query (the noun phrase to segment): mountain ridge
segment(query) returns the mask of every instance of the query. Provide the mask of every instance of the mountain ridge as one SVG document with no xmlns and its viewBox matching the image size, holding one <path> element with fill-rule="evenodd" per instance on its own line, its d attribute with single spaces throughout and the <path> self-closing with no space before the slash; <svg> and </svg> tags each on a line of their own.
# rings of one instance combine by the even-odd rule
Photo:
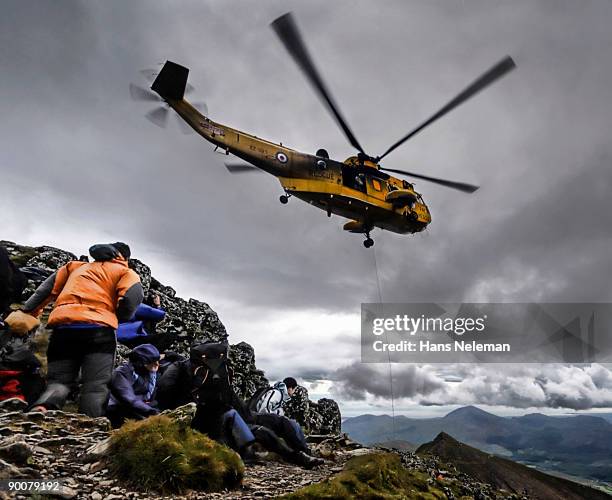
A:
<svg viewBox="0 0 612 500">
<path fill-rule="evenodd" d="M 531 414 L 515 417 L 501 417 L 475 407 L 467 407 L 454 410 L 443 417 L 423 418 L 396 417 L 393 434 L 389 416 L 358 416 L 345 419 L 341 427 L 352 439 L 365 444 L 394 440 L 403 440 L 417 444 L 429 443 L 441 432 L 445 432 L 462 442 L 486 452 L 511 458 L 522 463 L 581 477 L 602 481 L 612 479 L 612 452 L 608 443 L 612 442 L 612 423 L 601 417 L 587 415 L 565 416 L 549 416 L 541 414 Z"/>
<path fill-rule="evenodd" d="M 440 432 L 433 441 L 423 444 L 416 450 L 416 454 L 422 456 L 431 455 L 446 463 L 451 464 L 460 471 L 476 479 L 500 489 L 504 489 L 520 495 L 526 494 L 533 498 L 551 500 L 607 500 L 612 498 L 606 493 L 572 481 L 549 475 L 537 470 L 501 457 L 489 454 L 461 442 L 446 433 Z"/>
</svg>

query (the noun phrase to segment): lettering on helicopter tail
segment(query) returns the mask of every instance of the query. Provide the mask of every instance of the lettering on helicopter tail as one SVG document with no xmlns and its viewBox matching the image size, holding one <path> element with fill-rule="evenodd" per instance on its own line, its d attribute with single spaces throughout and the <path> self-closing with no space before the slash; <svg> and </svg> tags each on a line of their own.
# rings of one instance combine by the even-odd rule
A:
<svg viewBox="0 0 612 500">
<path fill-rule="evenodd" d="M 333 177 L 332 173 L 327 171 L 312 170 L 309 172 L 310 176 L 320 178 L 331 179 L 329 180 L 333 179 Z"/>
<path fill-rule="evenodd" d="M 221 136 L 225 136 L 225 132 L 222 128 L 218 127 L 215 126 L 209 123 L 200 121 L 200 126 L 204 129 L 208 131 L 214 136 L 216 135 Z"/>
<path fill-rule="evenodd" d="M 287 163 L 288 159 L 287 155 L 281 152 L 277 152 L 276 154 L 276 158 L 279 162 L 283 164 Z"/>
</svg>

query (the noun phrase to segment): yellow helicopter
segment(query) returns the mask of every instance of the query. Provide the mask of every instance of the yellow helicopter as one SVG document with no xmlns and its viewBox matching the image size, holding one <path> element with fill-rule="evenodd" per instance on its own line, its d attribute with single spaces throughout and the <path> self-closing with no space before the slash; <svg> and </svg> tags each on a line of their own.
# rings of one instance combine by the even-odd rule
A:
<svg viewBox="0 0 612 500">
<path fill-rule="evenodd" d="M 410 182 L 388 175 L 385 171 L 418 178 L 470 193 L 479 188 L 473 185 L 436 178 L 396 169 L 381 167 L 380 161 L 398 147 L 429 125 L 514 68 L 516 64 L 507 56 L 481 76 L 431 117 L 391 146 L 381 155 L 374 157 L 366 154 L 345 120 L 315 66 L 303 42 L 292 14 L 287 13 L 270 24 L 290 54 L 306 76 L 358 154 L 342 162 L 331 159 L 325 149 L 319 149 L 315 155 L 300 152 L 213 121 L 184 99 L 185 93 L 193 88 L 187 82 L 189 69 L 168 60 L 155 78 L 151 88 L 155 93 L 130 83 L 130 95 L 137 100 L 165 102 L 195 131 L 215 146 L 244 160 L 247 164 L 225 164 L 229 171 L 236 174 L 258 168 L 278 178 L 285 192 L 279 199 L 285 205 L 293 195 L 325 211 L 330 218 L 332 213 L 351 220 L 344 225 L 344 230 L 365 235 L 364 247 L 369 248 L 374 244 L 369 232 L 375 227 L 401 234 L 422 232 L 431 221 L 431 215 L 423 199 Z M 164 127 L 167 120 L 168 108 L 160 107 L 145 115 L 155 123 Z"/>
</svg>

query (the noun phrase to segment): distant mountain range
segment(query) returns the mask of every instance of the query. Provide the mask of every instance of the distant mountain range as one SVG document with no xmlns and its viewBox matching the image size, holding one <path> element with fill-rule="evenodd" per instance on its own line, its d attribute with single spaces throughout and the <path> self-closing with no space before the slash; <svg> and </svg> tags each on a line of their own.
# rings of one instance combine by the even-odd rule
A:
<svg viewBox="0 0 612 500">
<path fill-rule="evenodd" d="M 445 433 L 440 433 L 434 440 L 419 447 L 416 452 L 419 455 L 434 455 L 443 463 L 454 466 L 460 471 L 484 483 L 491 484 L 497 488 L 521 495 L 525 494 L 532 498 L 550 500 L 608 500 L 612 498 L 607 493 L 570 481 L 549 475 L 521 464 L 483 452 L 477 449 L 462 443 Z"/>
<path fill-rule="evenodd" d="M 463 442 L 481 450 L 544 469 L 602 481 L 612 481 L 612 423 L 601 417 L 583 415 L 562 417 L 531 414 L 520 417 L 500 417 L 473 406 L 467 406 L 453 411 L 443 417 L 420 419 L 397 416 L 393 427 L 391 417 L 384 415 L 364 415 L 346 419 L 342 425 L 343 431 L 348 433 L 352 439 L 365 444 L 371 444 L 399 440 L 420 444 L 432 441 L 439 433 L 444 432 Z"/>
</svg>

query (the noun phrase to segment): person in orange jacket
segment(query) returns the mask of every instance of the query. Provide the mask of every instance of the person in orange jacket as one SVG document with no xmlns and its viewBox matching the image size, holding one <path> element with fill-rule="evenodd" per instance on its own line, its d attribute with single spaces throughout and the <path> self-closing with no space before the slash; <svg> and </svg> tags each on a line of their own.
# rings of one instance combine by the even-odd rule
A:
<svg viewBox="0 0 612 500">
<path fill-rule="evenodd" d="M 54 301 L 54 306 L 48 321 L 48 327 L 52 329 L 47 352 L 48 370 L 48 387 L 32 406 L 33 410 L 61 409 L 72 390 L 76 388 L 80 372 L 81 391 L 79 401 L 79 412 L 95 417 L 104 415 L 114 363 L 117 342 L 115 332 L 120 322 L 130 319 L 143 299 L 143 289 L 138 274 L 128 267 L 130 248 L 124 243 L 118 242 L 111 244 L 94 245 L 89 249 L 94 262 L 73 261 L 65 265 L 43 282 L 25 304 L 23 310 L 37 318 L 48 303 Z"/>
</svg>

